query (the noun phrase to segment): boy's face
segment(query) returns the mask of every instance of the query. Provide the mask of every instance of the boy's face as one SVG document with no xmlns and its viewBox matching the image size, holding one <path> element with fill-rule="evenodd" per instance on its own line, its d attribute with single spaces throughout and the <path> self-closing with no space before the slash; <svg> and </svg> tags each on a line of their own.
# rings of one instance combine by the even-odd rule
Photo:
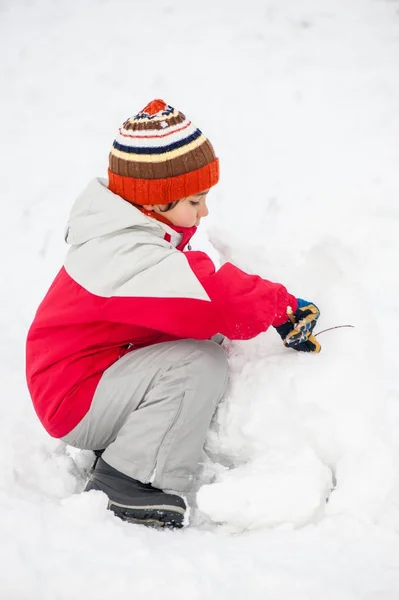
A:
<svg viewBox="0 0 399 600">
<path fill-rule="evenodd" d="M 166 217 L 168 221 L 174 225 L 182 227 L 186 227 L 199 226 L 201 218 L 207 216 L 209 212 L 206 203 L 206 198 L 209 190 L 200 193 L 180 200 L 172 209 L 166 212 L 161 212 L 162 205 L 157 205 L 149 207 L 156 212 L 161 214 Z"/>
</svg>

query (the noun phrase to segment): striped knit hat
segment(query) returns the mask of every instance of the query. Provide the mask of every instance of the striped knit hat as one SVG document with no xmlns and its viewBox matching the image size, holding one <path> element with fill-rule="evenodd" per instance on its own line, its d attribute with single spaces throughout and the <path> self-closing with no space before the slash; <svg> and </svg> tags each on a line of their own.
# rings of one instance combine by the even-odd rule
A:
<svg viewBox="0 0 399 600">
<path fill-rule="evenodd" d="M 126 120 L 120 129 L 109 156 L 109 189 L 128 201 L 137 204 L 166 204 L 204 191 L 215 185 L 219 179 L 219 164 L 210 141 L 183 114 L 161 100 L 157 99 L 149 103 L 140 113 Z"/>
</svg>

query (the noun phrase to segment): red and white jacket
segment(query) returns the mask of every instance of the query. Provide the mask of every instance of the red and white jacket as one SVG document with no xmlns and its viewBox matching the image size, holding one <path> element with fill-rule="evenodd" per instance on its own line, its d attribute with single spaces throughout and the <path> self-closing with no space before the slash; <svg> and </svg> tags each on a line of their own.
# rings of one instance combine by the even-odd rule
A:
<svg viewBox="0 0 399 600">
<path fill-rule="evenodd" d="M 185 229 L 173 228 L 146 215 L 107 189 L 105 180 L 95 179 L 88 185 L 73 206 L 65 239 L 71 246 L 64 264 L 39 307 L 28 334 L 26 361 L 27 382 L 36 412 L 46 430 L 54 437 L 63 437 L 75 427 L 88 411 L 97 385 L 104 371 L 122 356 L 136 348 L 181 338 L 208 339 L 219 332 L 233 340 L 250 339 L 267 330 L 270 325 L 278 325 L 287 320 L 286 311 L 288 304 L 295 310 L 297 302 L 283 286 L 246 273 L 227 262 L 218 271 L 204 252 L 183 251 L 196 228 Z"/>
</svg>

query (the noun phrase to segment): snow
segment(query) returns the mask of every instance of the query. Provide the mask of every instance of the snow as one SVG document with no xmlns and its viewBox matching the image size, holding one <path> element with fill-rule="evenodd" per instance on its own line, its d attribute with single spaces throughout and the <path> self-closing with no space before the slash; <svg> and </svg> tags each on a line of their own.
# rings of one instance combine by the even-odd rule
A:
<svg viewBox="0 0 399 600">
<path fill-rule="evenodd" d="M 397 600 L 399 593 L 399 465 L 398 272 L 399 4 L 398 0 L 258 0 L 190 3 L 182 0 L 86 0 L 82 2 L 39 0 L 2 1 L 0 8 L 1 163 L 0 278 L 1 282 L 0 407 L 0 597 L 9 600 L 72 600 L 80 598 L 241 598 L 281 600 Z M 93 176 L 105 174 L 109 149 L 120 124 L 156 96 L 183 110 L 210 138 L 221 161 L 222 179 L 209 196 L 210 216 L 192 245 L 208 250 L 217 261 L 231 260 L 243 269 L 285 284 L 293 294 L 315 301 L 321 310 L 319 330 L 345 324 L 355 326 L 321 333 L 322 353 L 311 357 L 285 349 L 274 330 L 247 342 L 226 342 L 231 369 L 230 388 L 212 424 L 192 504 L 191 526 L 179 532 L 157 531 L 123 523 L 106 510 L 106 498 L 100 493 L 80 494 L 92 457 L 90 452 L 77 453 L 47 436 L 34 414 L 24 380 L 24 340 L 35 310 L 62 262 L 65 251 L 64 228 L 73 199 Z"/>
</svg>

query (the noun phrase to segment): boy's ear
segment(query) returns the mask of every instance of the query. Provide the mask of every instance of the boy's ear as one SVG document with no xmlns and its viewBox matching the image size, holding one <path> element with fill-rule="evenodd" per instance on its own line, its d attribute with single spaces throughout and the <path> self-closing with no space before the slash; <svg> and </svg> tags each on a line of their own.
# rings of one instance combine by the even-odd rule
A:
<svg viewBox="0 0 399 600">
<path fill-rule="evenodd" d="M 143 205 L 142 205 L 145 210 L 150 211 L 148 212 L 154 211 L 154 205 L 145 204 Z"/>
</svg>

